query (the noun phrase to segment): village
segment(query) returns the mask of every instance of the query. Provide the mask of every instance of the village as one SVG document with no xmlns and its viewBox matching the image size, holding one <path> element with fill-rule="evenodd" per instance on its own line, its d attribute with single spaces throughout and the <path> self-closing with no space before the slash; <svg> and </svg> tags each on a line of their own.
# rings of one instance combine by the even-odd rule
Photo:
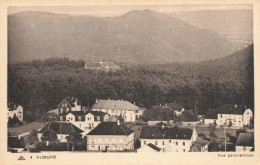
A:
<svg viewBox="0 0 260 165">
<path fill-rule="evenodd" d="M 146 152 L 247 152 L 254 151 L 254 123 L 253 110 L 243 105 L 235 105 L 227 104 L 221 105 L 219 109 L 208 109 L 207 114 L 200 114 L 196 108 L 187 110 L 179 103 L 175 101 L 168 103 L 157 105 L 151 109 L 147 109 L 137 106 L 135 102 L 132 103 L 126 100 L 100 99 L 96 99 L 95 104 L 91 107 L 82 106 L 80 101 L 75 97 L 65 97 L 57 106 L 57 108 L 49 111 L 37 122 L 24 124 L 23 117 L 24 113 L 23 106 L 8 102 L 8 151 L 13 153 L 20 152 L 43 152 L 47 151 L 92 152 L 135 152 L 139 153 Z"/>
</svg>

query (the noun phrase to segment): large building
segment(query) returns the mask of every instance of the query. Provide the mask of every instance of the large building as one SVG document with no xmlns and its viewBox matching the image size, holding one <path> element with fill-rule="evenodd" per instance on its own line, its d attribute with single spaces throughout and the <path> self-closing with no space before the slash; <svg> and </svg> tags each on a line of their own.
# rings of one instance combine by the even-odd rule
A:
<svg viewBox="0 0 260 165">
<path fill-rule="evenodd" d="M 58 120 L 61 121 L 66 121 L 71 123 L 79 128 L 85 132 L 84 134 L 86 134 L 94 128 L 103 121 L 106 114 L 102 112 L 92 111 L 86 111 L 88 112 L 80 111 L 70 111 L 72 112 L 67 112 L 69 113 L 59 115 Z"/>
<path fill-rule="evenodd" d="M 87 150 L 90 151 L 130 151 L 134 150 L 134 131 L 122 124 L 121 124 L 119 120 L 116 122 L 103 122 L 100 124 L 86 135 L 87 137 Z"/>
<path fill-rule="evenodd" d="M 87 69 L 96 70 L 111 71 L 115 71 L 120 69 L 120 67 L 114 63 L 112 62 L 93 62 L 91 63 L 85 63 L 85 68 Z"/>
<path fill-rule="evenodd" d="M 147 146 L 145 145 L 150 145 L 151 147 L 151 144 L 157 147 L 162 151 L 160 152 L 189 152 L 193 142 L 195 142 L 197 138 L 197 133 L 195 129 L 195 127 L 193 130 L 188 128 L 180 128 L 176 127 L 176 126 L 172 128 L 162 125 L 161 127 L 155 126 L 145 126 L 143 127 L 140 135 L 141 147 L 142 148 Z"/>
<path fill-rule="evenodd" d="M 113 100 L 107 99 L 109 100 L 96 100 L 96 103 L 93 105 L 92 110 L 93 111 L 100 111 L 115 116 L 122 117 L 125 122 L 133 122 L 137 120 L 135 119 L 138 119 L 143 115 L 144 109 L 141 108 L 135 105 L 135 103 L 133 104 L 128 101 L 120 100 Z"/>
<path fill-rule="evenodd" d="M 23 119 L 23 107 L 20 105 L 9 102 L 8 105 L 8 119 L 11 118 L 13 118 L 15 115 L 22 123 Z"/>
<path fill-rule="evenodd" d="M 37 135 L 39 140 L 41 141 L 43 134 L 47 132 L 51 132 L 56 134 L 57 135 L 57 139 L 61 142 L 67 142 L 67 138 L 66 137 L 72 134 L 78 134 L 78 135 L 82 133 L 83 131 L 71 123 L 67 122 L 49 122 L 39 131 Z"/>
<path fill-rule="evenodd" d="M 76 98 L 72 97 L 66 97 L 65 99 L 61 101 L 61 103 L 57 106 L 58 110 L 58 113 L 61 114 L 62 114 L 73 111 L 81 111 L 81 105 L 80 103 Z"/>
<path fill-rule="evenodd" d="M 247 152 L 254 151 L 254 133 L 240 133 L 237 140 L 236 145 L 236 152 Z"/>
<path fill-rule="evenodd" d="M 205 116 L 204 121 L 205 124 L 212 124 L 214 123 L 218 125 L 224 125 L 236 127 L 241 127 L 250 125 L 250 121 L 253 117 L 253 114 L 252 110 L 243 105 L 224 105 L 219 108 L 220 109 L 209 110 Z"/>
</svg>

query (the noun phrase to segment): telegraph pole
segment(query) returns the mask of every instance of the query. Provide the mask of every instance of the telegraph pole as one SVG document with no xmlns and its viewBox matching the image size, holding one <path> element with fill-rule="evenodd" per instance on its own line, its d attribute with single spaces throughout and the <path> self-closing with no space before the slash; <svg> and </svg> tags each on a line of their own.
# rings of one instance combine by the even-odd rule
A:
<svg viewBox="0 0 260 165">
<path fill-rule="evenodd" d="M 225 140 L 225 153 L 226 151 L 226 130 L 224 126 L 224 130 Z"/>
</svg>

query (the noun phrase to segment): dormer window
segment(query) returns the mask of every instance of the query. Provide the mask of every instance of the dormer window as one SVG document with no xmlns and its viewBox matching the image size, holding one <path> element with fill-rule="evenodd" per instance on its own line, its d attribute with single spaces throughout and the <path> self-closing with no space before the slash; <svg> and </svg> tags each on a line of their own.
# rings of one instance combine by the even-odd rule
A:
<svg viewBox="0 0 260 165">
<path fill-rule="evenodd" d="M 81 121 L 81 116 L 80 117 L 79 115 L 78 120 Z"/>
<path fill-rule="evenodd" d="M 97 117 L 97 121 L 100 121 L 100 117 L 98 115 Z"/>
<path fill-rule="evenodd" d="M 60 118 L 61 122 L 63 119 L 62 115 Z"/>
</svg>

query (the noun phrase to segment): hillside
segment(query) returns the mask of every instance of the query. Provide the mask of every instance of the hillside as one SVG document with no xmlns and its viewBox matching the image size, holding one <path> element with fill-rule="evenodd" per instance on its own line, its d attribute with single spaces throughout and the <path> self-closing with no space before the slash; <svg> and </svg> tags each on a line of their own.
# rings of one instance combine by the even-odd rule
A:
<svg viewBox="0 0 260 165">
<path fill-rule="evenodd" d="M 31 62 L 26 62 L 8 65 L 8 99 L 17 103 L 23 105 L 28 120 L 37 118 L 41 114 L 48 110 L 56 108 L 58 103 L 66 96 L 74 96 L 78 98 L 83 105 L 90 106 L 94 103 L 96 98 L 103 99 L 122 99 L 134 102 L 139 106 L 149 108 L 155 105 L 163 104 L 178 101 L 188 109 L 193 108 L 196 102 L 197 107 L 200 111 L 204 112 L 211 108 L 217 108 L 223 104 L 243 104 L 253 108 L 254 106 L 254 87 L 253 64 L 253 44 L 247 48 L 219 59 L 194 63 L 176 63 L 156 65 L 129 65 L 119 64 L 121 69 L 114 72 L 108 72 L 89 70 L 84 69 L 85 62 L 81 60 L 77 61 L 71 60 L 64 58 L 52 58 L 44 60 L 34 60 Z"/>
<path fill-rule="evenodd" d="M 211 10 L 209 11 L 203 10 L 199 11 L 192 11 L 174 12 L 170 14 L 172 16 L 190 24 L 197 27 L 213 30 L 224 36 L 230 40 L 236 42 L 241 42 L 241 44 L 251 44 L 253 41 L 253 10 Z"/>
<path fill-rule="evenodd" d="M 44 59 L 52 57 L 67 57 L 71 59 L 81 59 L 87 62 L 104 61 L 110 61 L 143 64 L 149 64 L 173 62 L 181 62 L 206 60 L 221 57 L 237 50 L 237 46 L 213 31 L 195 27 L 169 15 L 155 12 L 148 10 L 142 11 L 132 11 L 121 16 L 115 17 L 103 17 L 81 16 L 62 15 L 40 12 L 28 12 L 20 13 L 8 16 L 8 48 L 9 62 L 13 63 L 35 59 Z"/>
</svg>

